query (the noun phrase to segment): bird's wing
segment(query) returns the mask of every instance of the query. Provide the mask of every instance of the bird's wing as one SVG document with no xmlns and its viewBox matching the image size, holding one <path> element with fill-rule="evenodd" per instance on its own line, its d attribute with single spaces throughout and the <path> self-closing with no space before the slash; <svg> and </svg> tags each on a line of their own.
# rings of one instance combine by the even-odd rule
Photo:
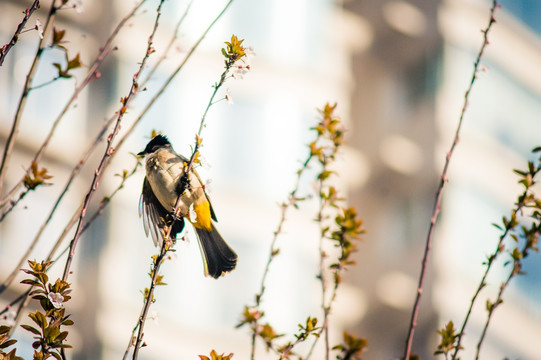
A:
<svg viewBox="0 0 541 360">
<path fill-rule="evenodd" d="M 143 222 L 145 233 L 148 236 L 150 232 L 155 245 L 157 246 L 163 238 L 163 236 L 160 229 L 164 227 L 164 220 L 167 217 L 168 213 L 164 207 L 160 203 L 153 191 L 146 177 L 145 176 L 139 207 L 139 216 L 143 218 Z"/>
</svg>

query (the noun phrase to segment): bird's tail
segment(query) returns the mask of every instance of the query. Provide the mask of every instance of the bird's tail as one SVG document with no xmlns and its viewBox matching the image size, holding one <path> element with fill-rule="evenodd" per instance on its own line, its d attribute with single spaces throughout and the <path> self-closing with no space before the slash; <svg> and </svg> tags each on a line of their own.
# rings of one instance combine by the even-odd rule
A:
<svg viewBox="0 0 541 360">
<path fill-rule="evenodd" d="M 205 275 L 209 275 L 215 278 L 219 278 L 223 273 L 232 271 L 235 267 L 237 262 L 237 255 L 221 236 L 212 223 L 211 228 L 211 232 L 204 228 L 194 227 L 198 238 L 205 269 Z"/>
</svg>

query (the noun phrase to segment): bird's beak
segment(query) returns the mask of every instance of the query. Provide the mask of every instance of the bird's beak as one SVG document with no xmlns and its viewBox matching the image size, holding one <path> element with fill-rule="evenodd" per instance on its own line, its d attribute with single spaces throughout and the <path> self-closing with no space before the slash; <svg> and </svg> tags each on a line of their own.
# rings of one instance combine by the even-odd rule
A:
<svg viewBox="0 0 541 360">
<path fill-rule="evenodd" d="M 142 156 L 146 155 L 145 151 L 142 151 L 138 153 L 137 156 Z"/>
</svg>

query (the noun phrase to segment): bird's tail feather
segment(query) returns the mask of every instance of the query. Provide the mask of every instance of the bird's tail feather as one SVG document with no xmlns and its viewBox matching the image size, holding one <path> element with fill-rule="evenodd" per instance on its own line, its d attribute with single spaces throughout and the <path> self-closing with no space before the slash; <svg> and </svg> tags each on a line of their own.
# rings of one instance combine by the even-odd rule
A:
<svg viewBox="0 0 541 360">
<path fill-rule="evenodd" d="M 237 261 L 237 255 L 221 236 L 212 224 L 212 230 L 209 231 L 203 228 L 193 227 L 195 228 L 203 258 L 205 269 L 205 275 L 209 275 L 215 278 L 219 278 L 223 273 L 231 271 L 235 268 Z"/>
</svg>

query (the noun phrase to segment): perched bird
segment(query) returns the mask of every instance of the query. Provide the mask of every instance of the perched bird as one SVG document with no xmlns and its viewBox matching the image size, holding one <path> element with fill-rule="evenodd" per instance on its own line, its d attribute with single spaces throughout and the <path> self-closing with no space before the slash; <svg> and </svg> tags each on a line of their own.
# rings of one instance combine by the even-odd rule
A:
<svg viewBox="0 0 541 360">
<path fill-rule="evenodd" d="M 156 247 L 163 238 L 163 228 L 175 218 L 174 209 L 178 197 L 184 189 L 184 193 L 179 202 L 180 217 L 174 221 L 170 234 L 170 238 L 175 239 L 177 234 L 183 230 L 186 219 L 192 223 L 199 242 L 204 264 L 205 274 L 217 278 L 226 272 L 232 271 L 236 266 L 237 254 L 231 249 L 218 232 L 213 223 L 217 219 L 202 182 L 196 171 L 192 169 L 186 180 L 185 173 L 185 166 L 190 160 L 174 151 L 170 142 L 164 135 L 156 135 L 138 155 L 146 157 L 146 173 L 140 200 L 139 213 L 143 218 L 144 229 L 147 236 L 150 232 Z M 190 217 L 190 212 L 195 214 L 195 219 Z"/>
</svg>

